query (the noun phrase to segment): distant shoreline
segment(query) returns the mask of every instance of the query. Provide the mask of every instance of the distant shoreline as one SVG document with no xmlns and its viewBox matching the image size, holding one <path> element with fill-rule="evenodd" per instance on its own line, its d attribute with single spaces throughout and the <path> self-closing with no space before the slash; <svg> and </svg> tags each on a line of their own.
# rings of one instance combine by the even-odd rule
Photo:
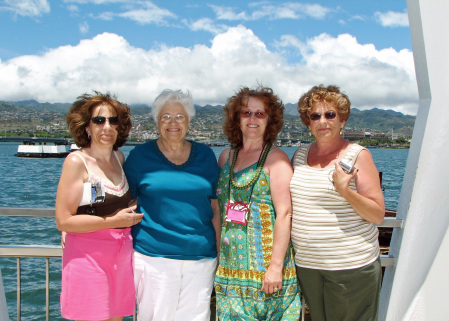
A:
<svg viewBox="0 0 449 321">
<path fill-rule="evenodd" d="M 73 139 L 59 139 L 45 138 L 39 137 L 38 139 L 34 139 L 30 137 L 0 137 L 0 143 L 14 143 L 35 142 L 39 144 L 46 144 L 46 142 L 51 143 L 58 140 L 57 144 L 64 145 L 69 145 L 73 143 Z M 411 145 L 366 145 L 360 144 L 369 149 L 409 149 Z M 216 141 L 196 141 L 205 144 L 212 147 L 228 147 L 230 143 L 220 140 Z M 124 144 L 124 146 L 137 146 L 148 141 L 129 141 Z M 300 147 L 296 144 L 286 144 L 283 143 L 276 145 L 282 147 Z M 65 141 L 62 144 L 61 141 Z"/>
</svg>

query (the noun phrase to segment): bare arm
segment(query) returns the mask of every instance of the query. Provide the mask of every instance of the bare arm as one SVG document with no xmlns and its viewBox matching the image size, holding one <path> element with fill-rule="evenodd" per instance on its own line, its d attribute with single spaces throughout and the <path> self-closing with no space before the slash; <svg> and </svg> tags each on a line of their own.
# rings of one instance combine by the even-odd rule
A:
<svg viewBox="0 0 449 321">
<path fill-rule="evenodd" d="M 123 152 L 122 152 L 119 150 L 116 151 L 116 152 L 120 163 L 122 167 L 123 167 L 125 159 Z"/>
<path fill-rule="evenodd" d="M 107 228 L 128 227 L 140 222 L 144 214 L 132 213 L 136 206 L 119 210 L 113 215 L 105 217 L 94 216 L 92 215 L 76 214 L 77 209 L 82 197 L 83 187 L 83 183 L 87 178 L 87 172 L 81 159 L 77 156 L 68 156 L 64 163 L 57 191 L 55 209 L 57 226 L 60 231 L 85 233 Z"/>
<path fill-rule="evenodd" d="M 355 164 L 357 170 L 352 174 L 346 174 L 339 165 L 337 165 L 333 175 L 335 188 L 351 205 L 360 217 L 372 223 L 379 224 L 383 221 L 385 214 L 385 209 L 384 200 L 380 184 L 379 175 L 371 156 L 369 152 L 363 149 L 359 154 Z M 349 188 L 349 184 L 352 177 L 355 177 L 357 192 Z"/>
<path fill-rule="evenodd" d="M 266 164 L 269 170 L 271 195 L 276 214 L 276 219 L 274 227 L 274 236 L 271 260 L 270 264 L 265 274 L 262 289 L 265 293 L 270 294 L 276 292 L 282 288 L 283 265 L 285 256 L 290 240 L 291 228 L 292 208 L 290 192 L 290 182 L 293 174 L 293 170 L 287 155 L 279 149 L 275 149 L 270 154 Z"/>
<path fill-rule="evenodd" d="M 218 165 L 220 169 L 221 169 L 228 159 L 229 155 L 230 148 L 229 150 L 229 148 L 225 148 L 220 155 L 220 156 L 218 160 Z"/>
<path fill-rule="evenodd" d="M 214 216 L 212 222 L 216 233 L 217 251 L 217 257 L 219 258 L 220 251 L 221 237 L 221 216 L 220 209 L 218 201 L 218 199 L 216 199 L 211 201 L 212 208 L 214 213 Z M 227 148 L 222 151 L 218 160 L 218 165 L 220 169 L 221 169 L 228 159 L 229 155 L 229 148 Z"/>
<path fill-rule="evenodd" d="M 214 215 L 212 221 L 216 235 L 217 256 L 218 258 L 220 253 L 221 232 L 221 224 L 220 211 L 219 206 L 218 199 L 213 199 L 211 200 L 211 204 L 213 211 Z"/>
</svg>

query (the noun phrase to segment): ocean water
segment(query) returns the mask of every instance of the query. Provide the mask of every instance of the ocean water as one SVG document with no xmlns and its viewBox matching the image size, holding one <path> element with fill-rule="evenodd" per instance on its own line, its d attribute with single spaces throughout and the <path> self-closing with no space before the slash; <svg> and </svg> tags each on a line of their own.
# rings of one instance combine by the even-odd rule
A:
<svg viewBox="0 0 449 321">
<path fill-rule="evenodd" d="M 58 182 L 64 159 L 36 159 L 18 158 L 14 156 L 18 148 L 18 143 L 0 143 L 0 184 L 1 188 L 0 199 L 0 207 L 46 208 L 54 206 L 55 196 Z M 60 234 L 55 227 L 55 218 L 0 217 L 0 245 L 60 245 Z M 21 314 L 23 320 L 45 320 L 45 259 L 35 258 L 21 258 L 22 305 Z M 401 188 L 408 153 L 407 149 L 370 149 L 378 170 L 383 172 L 383 183 L 386 209 L 396 210 Z M 12 321 L 17 318 L 16 299 L 16 258 L 0 258 L 0 266 L 7 299 L 9 316 Z M 61 264 L 61 259 L 50 259 L 50 320 L 64 320 L 60 317 L 59 308 L 59 299 Z M 283 147 L 282 149 L 291 157 L 297 147 Z M 124 145 L 121 149 L 126 156 L 133 147 Z M 224 147 L 214 147 L 217 159 Z M 124 320 L 132 320 L 131 317 Z"/>
</svg>

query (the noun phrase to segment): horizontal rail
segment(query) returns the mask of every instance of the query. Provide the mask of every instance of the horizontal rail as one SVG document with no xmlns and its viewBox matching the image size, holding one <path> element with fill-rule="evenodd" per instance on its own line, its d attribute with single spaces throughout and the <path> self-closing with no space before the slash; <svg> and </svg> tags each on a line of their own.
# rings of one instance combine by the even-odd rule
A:
<svg viewBox="0 0 449 321">
<path fill-rule="evenodd" d="M 0 246 L 0 257 L 62 257 L 62 250 L 60 246 L 36 245 L 9 245 L 5 246 Z M 0 207 L 0 216 L 13 216 L 46 217 L 55 217 L 55 212 L 54 208 L 10 208 Z M 381 228 L 402 228 L 404 221 L 395 217 L 385 217 L 383 223 L 376 225 Z M 386 255 L 381 255 L 380 257 L 382 266 L 386 267 L 390 267 L 394 266 L 396 260 L 394 257 Z"/>
<path fill-rule="evenodd" d="M 395 218 L 396 217 L 385 217 L 383 222 L 377 225 L 378 227 L 387 228 L 402 228 L 403 226 L 403 220 Z"/>
<path fill-rule="evenodd" d="M 0 216 L 7 216 L 28 217 L 55 217 L 55 209 L 53 208 L 20 208 L 4 207 L 0 207 Z"/>
<path fill-rule="evenodd" d="M 14 208 L 0 207 L 0 216 L 18 216 L 18 217 L 22 216 L 39 217 L 55 217 L 55 208 Z M 385 217 L 383 222 L 377 225 L 378 227 L 397 228 L 403 228 L 403 220 L 398 219 L 394 217 Z"/>
<path fill-rule="evenodd" d="M 62 250 L 61 246 L 43 245 L 0 245 L 0 257 L 15 257 L 17 262 L 17 320 L 21 320 L 21 258 L 29 257 L 44 258 L 45 260 L 45 312 L 46 316 L 44 320 L 49 321 L 50 317 L 49 300 L 50 290 L 49 267 L 49 258 L 62 258 Z M 55 217 L 55 208 L 10 208 L 0 207 L 0 216 L 17 217 Z"/>
<path fill-rule="evenodd" d="M 45 313 L 46 315 L 45 320 L 50 321 L 50 264 L 49 262 L 50 258 L 57 258 L 62 256 L 62 250 L 61 246 L 57 246 L 45 245 L 41 246 L 37 245 L 10 245 L 8 246 L 0 246 L 0 257 L 16 257 L 16 262 L 17 284 L 16 290 L 17 294 L 17 320 L 21 321 L 21 299 L 22 295 L 21 290 L 21 283 L 22 279 L 21 272 L 21 258 L 28 257 L 45 258 Z"/>
<path fill-rule="evenodd" d="M 7 245 L 9 246 L 2 245 L 0 248 L 0 257 L 32 257 L 51 258 L 55 258 L 62 257 L 62 250 L 61 246 L 41 245 Z M 380 255 L 381 263 L 382 267 L 390 267 L 394 266 L 395 262 L 395 258 L 391 256 L 385 255 Z"/>
<path fill-rule="evenodd" d="M 46 320 L 49 320 L 49 258 L 58 258 L 62 257 L 62 246 L 46 245 L 0 245 L 0 257 L 17 257 L 17 294 L 18 320 L 20 320 L 20 315 L 21 305 L 20 300 L 21 294 L 20 285 L 21 281 L 20 270 L 20 258 L 25 257 L 38 257 L 46 259 Z M 55 217 L 55 208 L 12 208 L 0 207 L 0 216 L 31 217 Z M 382 223 L 377 225 L 379 228 L 402 228 L 404 221 L 387 215 Z M 389 255 L 380 255 L 381 267 L 394 267 L 397 259 Z M 135 313 L 132 320 L 136 320 L 136 315 Z M 302 315 L 302 320 L 304 320 L 304 312 Z"/>
<path fill-rule="evenodd" d="M 21 258 L 28 257 L 45 258 L 46 265 L 45 272 L 46 279 L 45 282 L 45 302 L 46 321 L 50 321 L 50 308 L 49 304 L 50 300 L 50 288 L 49 265 L 49 258 L 62 258 L 62 246 L 42 245 L 0 245 L 0 257 L 16 257 L 17 263 L 17 320 L 21 321 Z M 136 310 L 133 315 L 133 321 L 136 321 Z"/>
<path fill-rule="evenodd" d="M 392 257 L 394 256 L 384 255 L 380 255 L 380 260 L 382 268 L 383 267 L 391 267 L 395 266 L 396 262 L 396 258 Z"/>
<path fill-rule="evenodd" d="M 32 257 L 53 258 L 57 258 L 62 256 L 62 250 L 61 246 L 43 245 L 0 245 L 0 257 Z"/>
</svg>

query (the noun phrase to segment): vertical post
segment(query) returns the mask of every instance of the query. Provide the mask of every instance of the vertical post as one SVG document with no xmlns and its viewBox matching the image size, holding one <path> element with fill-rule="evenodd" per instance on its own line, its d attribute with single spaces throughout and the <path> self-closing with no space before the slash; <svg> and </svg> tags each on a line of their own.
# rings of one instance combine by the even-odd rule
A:
<svg viewBox="0 0 449 321">
<path fill-rule="evenodd" d="M 17 257 L 17 261 L 16 259 L 17 265 L 17 320 L 20 321 L 21 317 L 21 270 L 20 257 Z"/>
<path fill-rule="evenodd" d="M 0 320 L 3 321 L 9 321 L 8 308 L 6 302 L 6 298 L 3 283 L 1 268 L 0 269 Z"/>
<path fill-rule="evenodd" d="M 449 20 L 446 15 L 449 10 L 449 0 L 407 0 L 408 11 L 419 97 L 419 105 L 398 207 L 397 217 L 404 220 L 404 228 L 394 230 L 389 251 L 397 258 L 397 266 L 385 269 L 380 305 L 379 320 L 396 321 L 409 321 L 444 320 L 449 314 L 449 306 L 446 301 L 449 296 L 449 279 L 446 274 L 449 269 L 449 218 L 447 214 L 449 206 L 449 183 L 446 166 L 449 162 L 449 115 L 447 111 L 449 74 L 449 42 L 445 33 L 449 28 Z"/>
<path fill-rule="evenodd" d="M 46 262 L 46 321 L 49 321 L 49 286 L 50 282 L 49 271 L 49 258 L 47 257 L 45 258 Z"/>
</svg>

